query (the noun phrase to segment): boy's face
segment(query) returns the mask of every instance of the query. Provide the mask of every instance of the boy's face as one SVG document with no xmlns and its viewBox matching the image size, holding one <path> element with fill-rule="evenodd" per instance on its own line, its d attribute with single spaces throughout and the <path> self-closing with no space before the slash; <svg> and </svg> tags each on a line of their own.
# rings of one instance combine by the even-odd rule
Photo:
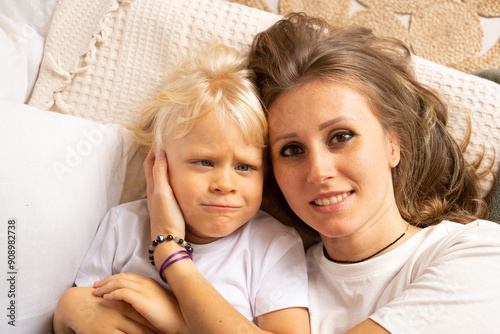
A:
<svg viewBox="0 0 500 334">
<path fill-rule="evenodd" d="M 168 163 L 169 180 L 186 222 L 186 239 L 190 242 L 201 244 L 210 242 L 230 234 L 245 223 L 257 213 L 261 203 L 264 177 L 263 150 L 258 147 L 247 144 L 243 138 L 241 131 L 229 120 L 222 127 L 212 112 L 198 121 L 190 133 L 183 138 L 168 142 L 166 148 Z"/>
</svg>

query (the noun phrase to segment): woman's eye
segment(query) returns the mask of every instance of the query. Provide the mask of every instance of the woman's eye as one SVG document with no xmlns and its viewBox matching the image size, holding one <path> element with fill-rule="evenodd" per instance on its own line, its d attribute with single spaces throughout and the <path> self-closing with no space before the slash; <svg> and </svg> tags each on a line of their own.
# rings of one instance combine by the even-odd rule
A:
<svg viewBox="0 0 500 334">
<path fill-rule="evenodd" d="M 344 131 L 336 133 L 331 137 L 330 144 L 331 145 L 339 144 L 347 142 L 353 138 L 354 136 L 354 134 L 350 131 Z"/>
<path fill-rule="evenodd" d="M 303 153 L 303 149 L 296 145 L 287 145 L 283 147 L 280 152 L 280 155 L 284 157 L 292 157 L 297 155 Z"/>
<path fill-rule="evenodd" d="M 252 169 L 249 165 L 238 165 L 236 168 L 237 171 L 244 171 L 244 172 L 248 171 Z"/>
<path fill-rule="evenodd" d="M 204 167 L 212 167 L 213 165 L 210 161 L 206 160 L 203 160 L 195 162 L 199 165 L 203 166 Z"/>
</svg>

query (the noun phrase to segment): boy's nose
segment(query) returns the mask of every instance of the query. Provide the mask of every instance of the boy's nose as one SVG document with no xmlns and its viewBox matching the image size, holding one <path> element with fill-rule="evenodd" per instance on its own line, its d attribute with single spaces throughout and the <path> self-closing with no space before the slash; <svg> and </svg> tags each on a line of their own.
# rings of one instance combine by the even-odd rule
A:
<svg viewBox="0 0 500 334">
<path fill-rule="evenodd" d="M 235 192 L 236 192 L 236 188 L 234 180 L 232 179 L 231 172 L 226 170 L 222 170 L 216 173 L 215 179 L 211 182 L 210 186 L 210 190 L 214 192 L 228 193 Z"/>
</svg>

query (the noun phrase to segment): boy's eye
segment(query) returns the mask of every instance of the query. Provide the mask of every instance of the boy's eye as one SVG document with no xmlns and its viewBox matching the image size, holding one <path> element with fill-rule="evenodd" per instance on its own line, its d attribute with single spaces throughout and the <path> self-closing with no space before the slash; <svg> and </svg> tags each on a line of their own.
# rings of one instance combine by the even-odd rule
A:
<svg viewBox="0 0 500 334">
<path fill-rule="evenodd" d="M 210 161 L 206 160 L 200 160 L 202 161 L 197 161 L 196 163 L 202 166 L 207 167 L 213 167 L 213 165 Z"/>
<path fill-rule="evenodd" d="M 237 171 L 246 171 L 244 172 L 251 170 L 252 168 L 248 165 L 238 165 L 236 168 Z"/>
<path fill-rule="evenodd" d="M 335 133 L 332 137 L 330 141 L 330 145 L 341 144 L 347 142 L 353 138 L 355 134 L 350 131 L 340 131 L 342 132 Z"/>
<path fill-rule="evenodd" d="M 283 147 L 280 152 L 280 155 L 284 157 L 291 157 L 295 156 L 304 152 L 302 148 L 296 145 L 292 144 L 291 144 Z"/>
</svg>

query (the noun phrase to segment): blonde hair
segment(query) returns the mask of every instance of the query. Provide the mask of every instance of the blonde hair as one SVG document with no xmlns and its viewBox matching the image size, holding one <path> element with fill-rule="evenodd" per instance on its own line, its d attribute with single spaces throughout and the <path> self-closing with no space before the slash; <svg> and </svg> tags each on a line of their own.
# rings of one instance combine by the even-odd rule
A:
<svg viewBox="0 0 500 334">
<path fill-rule="evenodd" d="M 396 203 L 403 218 L 412 224 L 424 227 L 438 223 L 445 219 L 466 223 L 478 218 L 488 218 L 487 203 L 482 199 L 479 181 L 486 173 L 478 170 L 479 163 L 468 163 L 462 154 L 468 142 L 458 145 L 446 128 L 448 115 L 446 106 L 434 92 L 420 84 L 413 75 L 410 64 L 410 52 L 402 42 L 390 39 L 376 37 L 367 29 L 358 27 L 334 28 L 323 20 L 309 17 L 302 13 L 294 13 L 287 16 L 265 31 L 257 35 L 253 42 L 249 63 L 257 76 L 257 86 L 267 109 L 283 93 L 308 82 L 318 80 L 335 82 L 349 86 L 362 94 L 387 133 L 397 136 L 401 147 L 401 157 L 399 165 L 393 169 L 393 180 Z"/>
<path fill-rule="evenodd" d="M 134 130 L 134 138 L 142 147 L 143 151 L 149 150 L 152 145 L 157 150 L 163 149 L 167 141 L 184 137 L 190 132 L 200 118 L 211 112 L 215 112 L 221 124 L 230 120 L 241 129 L 243 138 L 249 143 L 264 148 L 267 140 L 267 121 L 252 78 L 254 73 L 247 68 L 247 59 L 232 48 L 220 43 L 212 43 L 196 55 L 180 63 L 170 75 L 164 88 L 157 94 L 155 98 L 143 107 L 140 120 Z"/>
</svg>

